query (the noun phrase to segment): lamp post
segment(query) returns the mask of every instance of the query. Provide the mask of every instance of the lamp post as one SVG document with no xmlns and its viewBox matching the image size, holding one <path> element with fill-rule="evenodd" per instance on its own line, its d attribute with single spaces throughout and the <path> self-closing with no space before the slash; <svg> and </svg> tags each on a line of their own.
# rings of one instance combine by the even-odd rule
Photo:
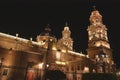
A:
<svg viewBox="0 0 120 80">
<path fill-rule="evenodd" d="M 46 53 L 44 54 L 43 63 L 43 80 L 46 80 L 46 75 L 48 64 L 47 65 L 48 61 L 47 57 L 52 46 L 51 42 L 54 40 L 49 37 L 48 38 L 48 45 Z"/>
</svg>

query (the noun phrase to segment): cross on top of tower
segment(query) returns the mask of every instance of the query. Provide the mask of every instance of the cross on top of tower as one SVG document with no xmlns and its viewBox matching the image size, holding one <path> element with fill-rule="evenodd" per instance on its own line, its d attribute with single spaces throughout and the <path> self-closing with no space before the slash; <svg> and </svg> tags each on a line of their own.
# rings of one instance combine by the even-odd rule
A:
<svg viewBox="0 0 120 80">
<path fill-rule="evenodd" d="M 66 21 L 65 26 L 68 26 L 68 22 L 67 23 Z"/>
<path fill-rule="evenodd" d="M 96 10 L 96 6 L 94 4 L 93 8 L 94 12 Z"/>
</svg>

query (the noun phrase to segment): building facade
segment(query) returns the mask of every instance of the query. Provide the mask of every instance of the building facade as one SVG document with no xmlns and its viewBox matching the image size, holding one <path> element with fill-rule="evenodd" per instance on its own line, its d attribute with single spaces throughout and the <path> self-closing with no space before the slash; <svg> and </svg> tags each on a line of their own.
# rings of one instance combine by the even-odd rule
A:
<svg viewBox="0 0 120 80">
<path fill-rule="evenodd" d="M 60 70 L 64 72 L 65 73 L 68 80 L 72 80 L 76 79 L 77 80 L 81 80 L 82 74 L 85 73 L 114 73 L 115 71 L 115 64 L 113 60 L 112 54 L 112 50 L 110 47 L 110 45 L 107 34 L 107 29 L 105 25 L 103 24 L 102 19 L 102 14 L 101 16 L 98 10 L 95 10 L 91 12 L 90 19 L 90 23 L 91 23 L 87 30 L 88 32 L 88 42 L 87 55 L 86 55 L 81 52 L 81 53 L 73 51 L 73 40 L 71 37 L 71 32 L 69 27 L 66 22 L 66 24 L 63 31 L 62 32 L 62 37 L 61 39 L 57 39 L 54 35 L 51 34 L 51 30 L 48 25 L 45 29 L 41 34 L 37 36 L 36 41 L 32 41 L 31 37 L 30 40 L 22 38 L 21 39 L 17 33 L 16 36 L 15 36 L 3 33 L 0 33 L 0 80 L 43 80 L 45 72 L 45 70 Z"/>
</svg>

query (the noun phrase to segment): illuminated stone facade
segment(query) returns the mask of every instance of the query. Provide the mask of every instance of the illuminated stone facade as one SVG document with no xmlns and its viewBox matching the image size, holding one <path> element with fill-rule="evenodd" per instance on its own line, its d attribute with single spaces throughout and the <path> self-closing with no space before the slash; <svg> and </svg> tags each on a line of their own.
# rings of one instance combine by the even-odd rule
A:
<svg viewBox="0 0 120 80">
<path fill-rule="evenodd" d="M 71 37 L 71 30 L 70 32 L 69 27 L 66 22 L 66 26 L 65 26 L 63 31 L 62 32 L 62 37 L 58 42 L 58 48 L 60 49 L 65 46 L 70 50 L 73 50 L 73 41 Z"/>
<path fill-rule="evenodd" d="M 57 40 L 55 36 L 51 34 L 51 30 L 49 26 L 49 24 L 41 34 L 37 36 L 36 41 L 32 41 L 31 37 L 30 40 L 22 38 L 21 39 L 17 33 L 16 36 L 8 35 L 10 34 L 0 33 L 0 80 L 42 80 L 43 78 L 44 73 L 45 69 L 52 70 L 59 70 L 63 71 L 66 75 L 68 80 L 72 80 L 76 78 L 76 80 L 81 80 L 82 73 L 113 73 L 115 70 L 115 65 L 112 56 L 112 51 L 110 48 L 110 46 L 107 35 L 107 29 L 105 25 L 103 25 L 102 21 L 102 17 L 97 9 L 91 12 L 90 20 L 91 24 L 87 29 L 88 33 L 88 39 L 89 37 L 88 44 L 87 55 L 86 55 L 81 52 L 81 53 L 73 51 L 73 41 L 71 37 L 71 32 L 69 26 L 66 24 L 63 31 L 62 32 L 62 38 Z"/>
<path fill-rule="evenodd" d="M 0 33 L 0 58 L 1 60 L 4 59 L 2 62 L 0 74 L 1 74 L 1 80 L 8 80 L 6 79 L 15 80 L 20 80 L 18 79 L 25 80 L 30 80 L 28 79 L 32 76 L 29 75 L 33 75 L 32 79 L 33 78 L 36 80 L 39 78 L 41 80 L 44 72 L 44 68 L 43 67 L 45 61 L 46 63 L 47 67 L 46 68 L 50 70 L 60 70 L 66 73 L 67 77 L 73 79 L 74 72 L 79 79 L 81 77 L 81 73 L 84 71 L 84 67 L 90 68 L 89 67 L 92 63 L 89 58 L 84 55 L 84 54 L 72 51 L 71 48 L 69 48 L 63 44 L 62 48 L 59 47 L 59 41 L 57 42 L 56 38 L 52 35 L 50 33 L 50 28 L 48 27 L 46 27 L 44 31 L 39 35 L 37 37 L 37 43 L 36 41 L 32 41 L 32 38 L 29 40 L 22 38 L 19 37 L 17 33 L 16 36 L 8 35 L 10 34 Z M 44 62 L 44 55 L 47 54 L 46 59 Z M 89 71 L 88 69 L 87 71 Z M 72 43 L 72 40 L 71 41 Z"/>
<path fill-rule="evenodd" d="M 88 43 L 88 47 L 87 51 L 89 58 L 93 60 L 95 65 L 95 68 L 97 72 L 112 72 L 114 71 L 112 67 L 116 67 L 115 66 L 112 55 L 112 48 L 111 50 L 107 34 L 107 29 L 105 25 L 104 25 L 102 21 L 102 17 L 99 12 L 98 10 L 94 10 L 93 12 L 92 10 L 90 17 L 90 21 L 91 25 L 87 27 L 89 28 L 87 29 L 88 33 L 88 39 L 89 37 Z"/>
</svg>

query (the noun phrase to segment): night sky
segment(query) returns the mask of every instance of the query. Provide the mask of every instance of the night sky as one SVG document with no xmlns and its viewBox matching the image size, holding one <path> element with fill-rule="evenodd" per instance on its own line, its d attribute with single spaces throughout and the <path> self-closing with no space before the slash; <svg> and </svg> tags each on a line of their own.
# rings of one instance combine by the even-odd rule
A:
<svg viewBox="0 0 120 80">
<path fill-rule="evenodd" d="M 105 24 L 107 26 L 108 30 L 108 37 L 111 47 L 112 50 L 113 48 L 113 56 L 118 69 L 120 66 L 120 29 L 119 31 L 120 24 L 119 26 L 120 20 L 120 2 L 117 2 L 120 0 L 69 0 L 44 0 L 18 0 L 14 1 L 10 0 L 9 1 L 5 0 L 4 1 L 0 1 L 0 32 L 6 33 L 9 34 L 14 35 L 17 33 L 18 33 L 20 37 L 28 39 L 31 37 L 32 37 L 34 41 L 36 41 L 36 37 L 42 32 L 47 24 L 50 24 L 50 28 L 52 29 L 53 36 L 54 34 L 58 39 L 61 38 L 62 31 L 64 27 L 66 22 L 68 22 L 69 27 L 71 31 L 71 36 L 74 42 L 74 50 L 78 52 L 82 52 L 81 51 L 86 54 L 86 50 L 88 45 L 88 39 L 87 30 L 86 30 L 89 25 L 90 25 L 89 18 L 90 15 L 94 5 L 95 5 L 97 10 L 99 10 L 100 13 L 103 17 L 103 24 Z"/>
</svg>

